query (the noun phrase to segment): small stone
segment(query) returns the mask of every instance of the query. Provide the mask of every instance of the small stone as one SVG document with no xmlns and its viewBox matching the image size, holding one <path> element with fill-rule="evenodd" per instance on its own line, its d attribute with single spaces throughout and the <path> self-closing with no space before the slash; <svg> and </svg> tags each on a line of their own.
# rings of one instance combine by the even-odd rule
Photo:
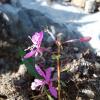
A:
<svg viewBox="0 0 100 100">
<path fill-rule="evenodd" d="M 96 69 L 99 70 L 100 68 L 100 64 L 97 62 L 95 62 Z"/>
<path fill-rule="evenodd" d="M 18 70 L 16 74 L 15 75 L 16 77 L 23 76 L 26 74 L 27 70 L 26 66 L 24 65 L 26 64 L 21 64 L 23 65 L 20 65 Z"/>
<path fill-rule="evenodd" d="M 77 60 L 78 59 L 82 58 L 82 53 L 77 53 L 76 56 Z"/>
<path fill-rule="evenodd" d="M 96 4 L 95 0 L 87 0 L 85 4 L 85 11 L 88 13 L 93 13 L 96 8 Z"/>
<path fill-rule="evenodd" d="M 83 88 L 82 93 L 84 93 L 91 99 L 93 99 L 95 95 L 93 91 L 91 90 L 84 89 Z"/>
</svg>

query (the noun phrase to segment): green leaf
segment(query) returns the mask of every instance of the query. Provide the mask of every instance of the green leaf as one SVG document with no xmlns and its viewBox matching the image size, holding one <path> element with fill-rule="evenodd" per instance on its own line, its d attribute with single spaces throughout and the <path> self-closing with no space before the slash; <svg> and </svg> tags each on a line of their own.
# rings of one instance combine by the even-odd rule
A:
<svg viewBox="0 0 100 100">
<path fill-rule="evenodd" d="M 29 74 L 35 77 L 35 78 L 39 78 L 39 76 L 36 70 L 35 69 L 35 57 L 33 58 L 29 58 L 24 60 L 23 59 L 21 63 L 25 64 L 27 68 Z M 23 57 L 26 53 L 27 52 L 23 51 L 20 47 L 19 52 L 20 57 Z"/>
<path fill-rule="evenodd" d="M 52 98 L 50 94 L 47 93 L 47 96 L 49 100 L 54 100 L 54 98 Z"/>
<path fill-rule="evenodd" d="M 26 66 L 29 74 L 35 77 L 37 77 L 37 74 L 35 70 L 35 66 L 30 64 L 30 61 L 31 60 L 27 59 L 22 61 Z"/>
<path fill-rule="evenodd" d="M 19 49 L 18 55 L 21 57 L 23 57 L 24 56 L 26 52 L 20 48 Z"/>
<path fill-rule="evenodd" d="M 45 92 L 49 100 L 54 100 L 54 99 L 48 92 L 47 88 L 45 86 L 44 88 Z"/>
<path fill-rule="evenodd" d="M 52 59 L 59 59 L 61 55 L 52 55 Z"/>
</svg>

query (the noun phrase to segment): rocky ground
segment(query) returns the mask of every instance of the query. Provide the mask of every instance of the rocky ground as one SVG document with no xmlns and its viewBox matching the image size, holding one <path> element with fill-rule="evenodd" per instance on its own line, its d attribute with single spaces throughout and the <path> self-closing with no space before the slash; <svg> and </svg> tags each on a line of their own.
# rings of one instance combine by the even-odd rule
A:
<svg viewBox="0 0 100 100">
<path fill-rule="evenodd" d="M 33 100 L 40 100 L 41 97 L 41 100 L 45 98 L 46 100 L 45 94 L 33 94 L 35 93 L 31 91 L 30 87 L 31 81 L 32 83 L 32 78 L 27 72 L 26 66 L 24 64 L 20 64 L 20 57 L 19 57 L 16 55 L 9 55 L 13 53 L 12 52 L 8 53 L 10 52 L 7 53 L 7 49 L 5 53 L 4 54 L 4 49 L 2 52 L 0 49 L 0 100 L 31 100 L 33 97 Z M 83 50 L 74 45 L 67 45 L 67 48 L 65 44 L 63 51 L 62 49 L 61 54 L 61 76 L 62 80 L 66 80 L 67 81 L 71 79 L 72 79 L 73 75 L 69 74 L 65 74 L 68 73 L 65 71 L 70 70 L 71 73 L 74 73 L 78 66 L 79 67 L 84 66 L 84 70 L 86 67 L 86 71 L 88 66 L 89 69 L 90 67 L 90 72 L 85 75 L 84 78 L 90 80 L 90 84 L 91 82 L 93 86 L 92 91 L 94 91 L 92 96 L 91 98 L 91 93 L 89 97 L 94 100 L 99 100 L 100 96 L 99 92 L 100 90 L 99 71 L 100 73 L 99 65 L 100 67 L 100 57 L 96 56 L 97 55 L 92 52 L 88 51 L 87 49 Z M 69 98 L 68 96 L 67 100 L 75 100 L 75 98 L 71 98 L 77 96 L 80 91 L 77 89 L 80 89 L 75 86 L 76 83 L 73 83 L 74 81 L 72 83 L 68 82 L 69 83 L 65 83 L 70 87 L 66 88 L 66 93 L 68 93 Z M 47 65 L 50 63 L 51 64 L 54 66 L 56 65 L 56 61 L 51 60 L 50 55 L 46 54 L 45 53 L 44 59 L 48 62 Z M 78 83 L 81 88 L 80 81 L 81 83 L 83 79 L 80 75 L 81 78 L 79 78 L 79 73 L 78 73 L 73 77 L 76 77 Z M 98 78 L 93 78 L 92 74 L 94 73 L 96 74 Z M 84 83 L 85 89 L 89 89 L 88 88 L 87 85 L 89 83 L 86 83 L 86 87 Z M 76 90 L 74 91 L 73 92 L 73 87 Z M 65 95 L 64 100 L 66 100 L 66 96 Z M 81 98 L 79 97 L 78 99 L 80 100 Z M 89 88 L 90 91 L 92 89 L 90 88 Z M 93 69 L 92 71 L 91 69 L 92 67 Z M 90 78 L 87 78 L 88 77 Z M 75 85 L 72 85 L 73 84 Z"/>
</svg>

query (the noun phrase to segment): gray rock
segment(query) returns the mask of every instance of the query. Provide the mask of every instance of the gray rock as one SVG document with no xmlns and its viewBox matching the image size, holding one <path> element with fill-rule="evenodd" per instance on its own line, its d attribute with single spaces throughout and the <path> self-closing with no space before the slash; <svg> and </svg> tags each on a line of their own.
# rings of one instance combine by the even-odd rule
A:
<svg viewBox="0 0 100 100">
<path fill-rule="evenodd" d="M 8 20 L 7 25 L 9 26 L 9 30 L 8 28 L 10 34 L 8 34 L 9 38 L 5 40 L 14 40 L 11 38 L 14 38 L 17 42 L 19 41 L 23 41 L 24 45 L 28 39 L 27 38 L 28 35 L 32 35 L 35 31 L 36 32 L 43 30 L 46 26 L 54 26 L 56 30 L 55 29 L 56 33 L 63 33 L 59 35 L 58 36 L 59 38 L 60 37 L 62 42 L 66 40 L 74 38 L 78 38 L 80 36 L 79 33 L 76 33 L 70 30 L 71 29 L 64 24 L 63 23 L 53 19 L 52 13 L 51 15 L 48 12 L 46 15 L 45 11 L 47 10 L 49 12 L 50 9 L 39 5 L 34 5 L 34 1 L 32 0 L 27 0 L 31 3 L 30 4 L 31 5 L 32 2 L 33 3 L 33 7 L 31 6 L 27 5 L 27 1 L 25 0 L 12 0 L 11 4 L 1 4 L 0 9 L 1 12 L 6 14 L 9 19 L 9 22 Z M 44 38 L 43 41 L 44 45 L 51 42 L 52 45 L 52 41 L 53 42 L 51 37 L 45 32 L 44 34 Z M 41 11 L 37 9 L 40 7 L 41 7 Z M 57 34 L 55 34 L 55 35 L 57 38 Z M 7 30 L 7 27 L 4 29 Z M 56 13 L 56 10 L 55 11 Z M 4 36 L 4 33 L 3 34 Z M 85 46 L 84 47 L 85 49 Z"/>
</svg>

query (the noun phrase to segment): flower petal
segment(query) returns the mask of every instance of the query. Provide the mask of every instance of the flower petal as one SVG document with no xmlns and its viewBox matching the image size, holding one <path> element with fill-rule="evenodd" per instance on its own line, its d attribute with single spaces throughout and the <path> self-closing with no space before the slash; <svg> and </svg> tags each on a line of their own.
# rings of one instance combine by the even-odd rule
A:
<svg viewBox="0 0 100 100">
<path fill-rule="evenodd" d="M 91 40 L 91 37 L 82 37 L 84 38 L 80 38 L 80 42 L 87 42 Z"/>
<path fill-rule="evenodd" d="M 40 34 L 39 41 L 42 41 L 43 37 L 43 32 L 42 31 L 38 33 Z"/>
<path fill-rule="evenodd" d="M 51 74 L 51 70 L 52 71 L 50 67 L 45 70 L 46 75 L 45 79 L 46 81 L 50 81 Z"/>
<path fill-rule="evenodd" d="M 39 66 L 35 66 L 36 71 L 43 77 L 45 78 L 45 74 Z"/>
<path fill-rule="evenodd" d="M 44 82 L 42 81 L 44 80 L 36 79 L 33 81 L 37 84 L 35 85 L 43 85 Z"/>
<path fill-rule="evenodd" d="M 55 87 L 49 86 L 49 90 L 52 96 L 55 96 L 53 97 L 57 98 L 57 92 Z"/>
<path fill-rule="evenodd" d="M 43 32 L 38 32 L 40 33 L 36 32 L 32 37 L 32 40 L 33 44 L 37 44 L 37 47 L 40 47 L 43 37 Z"/>
<path fill-rule="evenodd" d="M 38 49 L 35 54 L 35 58 L 37 56 L 39 52 L 38 53 Z"/>
<path fill-rule="evenodd" d="M 24 56 L 25 59 L 28 58 L 32 57 L 36 52 L 36 50 L 33 50 L 31 51 Z"/>
<path fill-rule="evenodd" d="M 31 89 L 34 90 L 39 86 L 43 85 L 44 84 L 43 80 L 35 79 L 34 82 L 31 83 Z"/>
</svg>

